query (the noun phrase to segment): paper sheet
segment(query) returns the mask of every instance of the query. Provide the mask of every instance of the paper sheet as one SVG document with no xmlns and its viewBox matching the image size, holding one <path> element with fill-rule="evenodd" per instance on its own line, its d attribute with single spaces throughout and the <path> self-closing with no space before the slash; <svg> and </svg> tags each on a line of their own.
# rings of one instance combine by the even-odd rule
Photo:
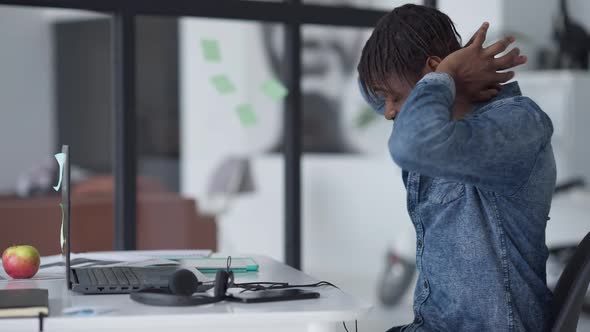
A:
<svg viewBox="0 0 590 332">
<path fill-rule="evenodd" d="M 54 155 L 54 156 L 57 161 L 59 165 L 59 176 L 57 185 L 52 188 L 56 191 L 60 191 L 59 190 L 61 186 L 63 174 L 63 170 L 66 156 L 65 157 L 65 153 L 58 153 Z"/>
</svg>

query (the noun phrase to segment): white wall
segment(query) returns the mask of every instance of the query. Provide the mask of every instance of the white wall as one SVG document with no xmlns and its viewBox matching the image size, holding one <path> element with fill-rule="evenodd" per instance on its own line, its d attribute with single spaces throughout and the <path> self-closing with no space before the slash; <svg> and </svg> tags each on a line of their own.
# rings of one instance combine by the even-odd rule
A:
<svg viewBox="0 0 590 332">
<path fill-rule="evenodd" d="M 3 156 L 0 171 L 0 191 L 14 190 L 17 175 L 53 154 L 55 135 L 54 131 L 55 125 L 52 84 L 53 78 L 52 42 L 49 28 L 41 10 L 1 6 L 0 11 L 0 78 L 0 152 Z"/>
</svg>

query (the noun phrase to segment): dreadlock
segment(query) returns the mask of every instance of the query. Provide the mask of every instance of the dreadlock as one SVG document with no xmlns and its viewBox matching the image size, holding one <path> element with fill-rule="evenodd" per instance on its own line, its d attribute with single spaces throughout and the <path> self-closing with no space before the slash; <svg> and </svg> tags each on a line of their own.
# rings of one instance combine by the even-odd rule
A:
<svg viewBox="0 0 590 332">
<path fill-rule="evenodd" d="M 362 87 L 366 93 L 376 95 L 375 87 L 389 87 L 388 82 L 394 74 L 411 84 L 417 81 L 425 63 L 429 56 L 436 56 L 443 58 L 461 47 L 461 38 L 450 18 L 443 13 L 433 8 L 414 4 L 406 4 L 395 9 L 380 19 L 370 37 L 364 46 L 358 68 L 358 72 Z"/>
</svg>

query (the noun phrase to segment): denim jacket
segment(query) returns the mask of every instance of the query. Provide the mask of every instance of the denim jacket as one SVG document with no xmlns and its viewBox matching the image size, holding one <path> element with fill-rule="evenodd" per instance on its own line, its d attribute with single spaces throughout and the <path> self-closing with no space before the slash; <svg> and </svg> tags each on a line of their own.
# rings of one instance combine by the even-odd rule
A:
<svg viewBox="0 0 590 332">
<path fill-rule="evenodd" d="M 488 102 L 479 104 L 461 120 L 453 120 L 451 114 L 455 96 L 455 85 L 451 76 L 441 73 L 429 73 L 416 84 L 397 115 L 389 141 L 389 150 L 394 161 L 402 168 L 403 180 L 407 190 L 407 208 L 416 231 L 416 263 L 419 275 L 414 294 L 414 321 L 400 330 L 409 331 L 544 331 L 550 319 L 552 295 L 546 284 L 546 263 L 548 252 L 545 242 L 545 230 L 555 183 L 556 171 L 551 141 L 553 130 L 551 120 L 531 99 L 522 96 L 517 83 L 505 84 L 498 96 Z M 377 112 L 383 113 L 384 103 L 382 99 L 362 94 Z"/>
</svg>

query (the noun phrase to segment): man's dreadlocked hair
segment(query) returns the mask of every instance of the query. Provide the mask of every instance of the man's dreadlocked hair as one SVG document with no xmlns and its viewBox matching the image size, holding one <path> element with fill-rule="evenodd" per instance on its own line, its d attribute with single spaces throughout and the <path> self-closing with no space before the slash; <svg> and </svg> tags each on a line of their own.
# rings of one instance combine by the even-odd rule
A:
<svg viewBox="0 0 590 332">
<path fill-rule="evenodd" d="M 419 78 L 428 56 L 437 56 L 443 58 L 461 48 L 461 38 L 450 18 L 436 9 L 420 5 L 408 4 L 396 8 L 391 12 L 380 19 L 370 37 L 364 46 L 358 67 L 359 79 L 365 92 L 376 96 L 375 87 L 388 87 L 388 82 L 394 74 L 413 85 Z"/>
</svg>

